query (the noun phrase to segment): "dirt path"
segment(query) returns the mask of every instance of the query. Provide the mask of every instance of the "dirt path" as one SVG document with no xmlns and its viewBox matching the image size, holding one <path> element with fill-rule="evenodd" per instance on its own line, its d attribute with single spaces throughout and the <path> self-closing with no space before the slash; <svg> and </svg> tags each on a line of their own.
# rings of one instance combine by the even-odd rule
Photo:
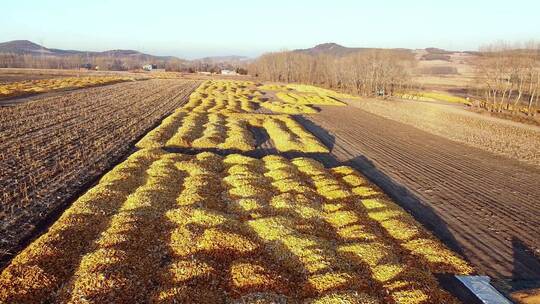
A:
<svg viewBox="0 0 540 304">
<path fill-rule="evenodd" d="M 299 119 L 306 128 L 315 134 L 332 149 L 332 156 L 359 169 L 398 201 L 451 248 L 462 254 L 476 266 L 479 272 L 497 278 L 530 279 L 540 280 L 540 264 L 532 253 L 540 254 L 540 171 L 537 167 L 500 156 L 428 133 L 413 127 L 369 113 L 358 108 L 349 107 L 323 107 L 321 112 L 307 119 Z"/>
</svg>

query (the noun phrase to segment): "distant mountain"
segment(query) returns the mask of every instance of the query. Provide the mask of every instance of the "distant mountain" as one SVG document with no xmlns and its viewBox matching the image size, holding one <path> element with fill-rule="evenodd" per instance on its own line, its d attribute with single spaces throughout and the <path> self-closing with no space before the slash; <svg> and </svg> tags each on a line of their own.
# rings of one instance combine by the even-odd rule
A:
<svg viewBox="0 0 540 304">
<path fill-rule="evenodd" d="M 7 42 L 0 43 L 0 52 L 4 53 L 27 54 L 38 54 L 41 52 L 45 52 L 49 53 L 51 51 L 37 44 L 27 40 L 15 40 Z"/>
<path fill-rule="evenodd" d="M 129 58 L 131 58 L 152 61 L 153 60 L 170 60 L 174 59 L 178 60 L 178 58 L 171 56 L 156 56 L 143 53 L 133 50 L 111 50 L 100 52 L 89 51 L 67 50 L 48 48 L 27 40 L 15 40 L 7 42 L 0 43 L 0 53 L 10 53 L 22 55 L 33 55 L 40 56 L 42 55 L 60 57 L 81 55 L 79 56 L 98 57 Z"/>
<path fill-rule="evenodd" d="M 217 56 L 205 57 L 197 59 L 191 60 L 191 62 L 197 64 L 210 65 L 214 65 L 222 67 L 238 66 L 238 65 L 242 66 L 248 64 L 255 59 L 245 56 L 230 55 L 228 56 Z"/>
<path fill-rule="evenodd" d="M 200 61 L 217 63 L 222 62 L 232 62 L 245 61 L 250 59 L 249 57 L 243 56 L 232 55 L 228 56 L 217 56 L 205 57 L 197 59 L 194 60 L 196 61 Z"/>
<path fill-rule="evenodd" d="M 319 44 L 311 48 L 294 50 L 294 52 L 307 54 L 310 55 L 318 55 L 322 54 L 336 56 L 340 57 L 341 56 L 345 56 L 353 53 L 362 52 L 379 49 L 381 48 L 369 48 L 351 47 L 347 47 L 340 45 L 336 43 L 322 43 L 324 44 Z M 400 52 L 405 52 L 409 53 L 412 50 L 404 49 L 391 49 Z"/>
<path fill-rule="evenodd" d="M 322 43 L 324 44 L 319 44 L 311 48 L 294 50 L 294 52 L 300 53 L 304 53 L 310 55 L 317 55 L 324 54 L 329 55 L 342 56 L 361 51 L 366 49 L 360 48 L 353 48 L 345 47 L 341 45 L 334 43 Z"/>
<path fill-rule="evenodd" d="M 438 48 L 430 47 L 432 48 L 426 48 L 425 51 L 431 54 L 440 54 L 447 55 L 455 53 L 454 51 L 450 51 Z"/>
</svg>

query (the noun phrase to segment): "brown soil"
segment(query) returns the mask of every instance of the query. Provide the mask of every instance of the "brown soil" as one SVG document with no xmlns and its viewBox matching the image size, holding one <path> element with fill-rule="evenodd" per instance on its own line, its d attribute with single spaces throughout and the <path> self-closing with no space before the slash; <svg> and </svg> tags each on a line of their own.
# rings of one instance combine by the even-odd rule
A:
<svg viewBox="0 0 540 304">
<path fill-rule="evenodd" d="M 464 256 L 477 268 L 478 272 L 497 278 L 504 278 L 536 280 L 540 279 L 540 263 L 536 255 L 540 254 L 540 170 L 536 167 L 437 136 L 407 125 L 372 114 L 358 108 L 349 107 L 321 107 L 322 111 L 306 120 L 300 119 L 304 126 L 319 137 L 332 150 L 331 155 L 339 161 L 345 162 L 359 169 L 408 210 L 422 223 L 453 249 Z"/>
<path fill-rule="evenodd" d="M 471 108 L 470 111 L 476 113 L 483 115 L 504 119 L 517 122 L 524 124 L 529 124 L 535 126 L 540 126 L 540 115 L 530 116 L 526 115 L 522 113 L 513 113 L 509 111 L 500 113 L 487 111 L 487 110 L 476 108 Z"/>
<path fill-rule="evenodd" d="M 0 187 L 2 194 L 0 208 L 0 266 L 12 256 L 22 243 L 41 229 L 43 221 L 47 221 L 50 215 L 62 210 L 71 199 L 120 159 L 133 147 L 133 143 L 184 102 L 200 82 L 189 80 L 150 80 L 142 82 L 131 82 L 101 87 L 88 88 L 34 99 L 30 102 L 10 107 L 0 107 L 0 169 Z"/>
<path fill-rule="evenodd" d="M 53 78 L 66 77 L 63 75 L 29 75 L 25 74 L 9 73 L 0 73 L 0 84 L 3 83 L 7 83 L 21 81 L 32 80 L 49 79 Z"/>
<path fill-rule="evenodd" d="M 427 132 L 480 149 L 540 167 L 540 127 L 523 124 L 516 122 L 474 113 L 459 106 L 453 106 L 424 102 L 418 102 L 387 100 L 362 99 L 349 102 L 350 106 L 396 121 L 410 125 Z"/>
</svg>

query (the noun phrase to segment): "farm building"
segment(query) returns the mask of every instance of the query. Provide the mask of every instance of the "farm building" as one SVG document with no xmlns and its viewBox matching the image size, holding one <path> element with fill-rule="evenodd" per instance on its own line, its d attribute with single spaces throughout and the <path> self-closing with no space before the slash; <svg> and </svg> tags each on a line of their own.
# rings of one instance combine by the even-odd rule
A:
<svg viewBox="0 0 540 304">
<path fill-rule="evenodd" d="M 145 71 L 152 72 L 164 72 L 167 71 L 163 68 L 157 68 L 159 67 L 155 64 L 148 64 L 146 65 L 145 65 L 141 68 Z"/>
<path fill-rule="evenodd" d="M 143 65 L 142 68 L 143 70 L 148 71 L 152 71 L 153 69 L 157 69 L 157 65 L 151 64 L 145 64 L 147 65 Z"/>
<path fill-rule="evenodd" d="M 79 68 L 79 70 L 83 71 L 94 70 L 99 70 L 99 67 L 94 65 L 90 63 L 88 63 L 81 65 Z"/>
<path fill-rule="evenodd" d="M 221 75 L 238 75 L 238 73 L 236 71 L 232 70 L 223 69 L 222 71 L 221 69 Z"/>
</svg>

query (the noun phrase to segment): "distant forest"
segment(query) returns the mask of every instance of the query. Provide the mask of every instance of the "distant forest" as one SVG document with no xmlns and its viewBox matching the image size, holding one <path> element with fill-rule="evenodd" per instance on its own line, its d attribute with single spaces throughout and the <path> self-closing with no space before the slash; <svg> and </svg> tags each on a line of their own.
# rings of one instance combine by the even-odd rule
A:
<svg viewBox="0 0 540 304">
<path fill-rule="evenodd" d="M 60 69 L 73 69 L 86 68 L 104 70 L 124 71 L 133 70 L 139 70 L 144 65 L 150 63 L 168 71 L 185 72 L 193 72 L 197 71 L 212 72 L 218 73 L 223 69 L 239 70 L 240 72 L 245 71 L 245 64 L 241 62 L 227 63 L 229 62 L 215 62 L 203 60 L 184 60 L 173 57 L 159 58 L 161 57 L 143 55 L 129 56 L 92 56 L 76 55 L 58 56 L 9 53 L 0 53 L 0 68 L 15 68 Z"/>
<path fill-rule="evenodd" d="M 372 49 L 352 53 L 344 55 L 320 54 L 313 55 L 300 52 L 285 52 L 269 53 L 262 56 L 249 66 L 249 73 L 260 77 L 266 80 L 281 82 L 299 82 L 324 86 L 335 89 L 345 91 L 363 96 L 386 96 L 409 89 L 411 85 L 409 71 L 417 62 L 411 52 L 399 50 L 390 50 Z"/>
</svg>

